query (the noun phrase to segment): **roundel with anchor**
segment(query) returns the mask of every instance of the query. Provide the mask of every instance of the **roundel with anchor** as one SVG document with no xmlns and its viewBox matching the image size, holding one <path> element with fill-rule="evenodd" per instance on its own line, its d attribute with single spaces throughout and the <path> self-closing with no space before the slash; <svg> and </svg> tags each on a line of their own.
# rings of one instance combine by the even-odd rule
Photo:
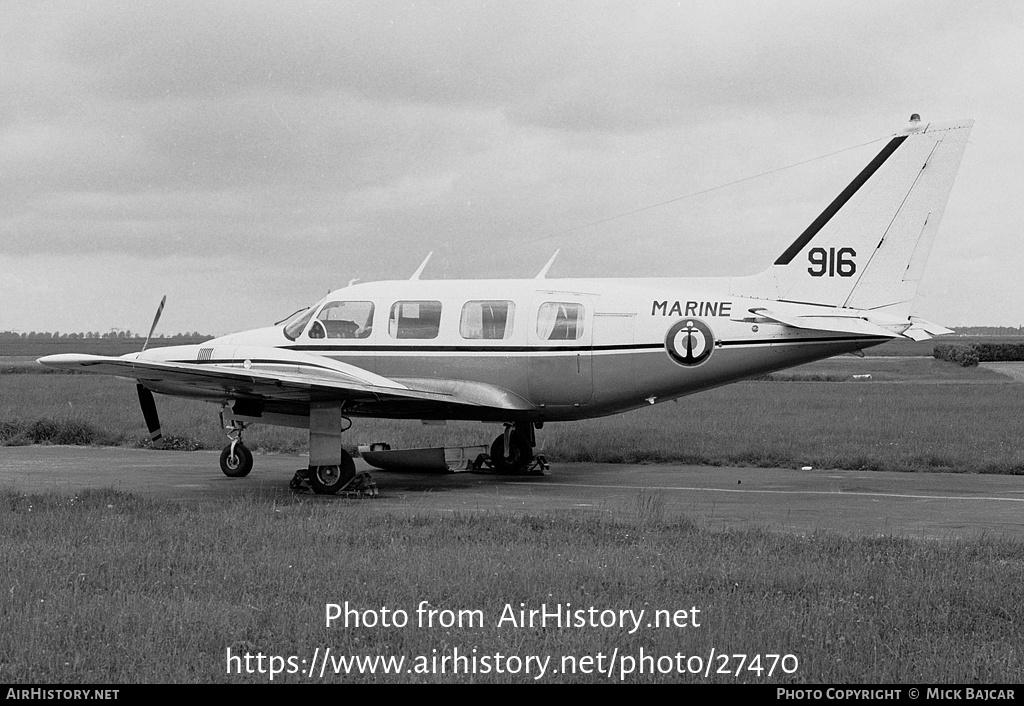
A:
<svg viewBox="0 0 1024 706">
<path fill-rule="evenodd" d="M 667 352 L 673 361 L 683 366 L 692 367 L 700 365 L 706 361 L 712 354 L 715 342 L 714 336 L 709 326 L 699 319 L 687 318 L 676 322 L 668 331 L 665 342 Z"/>
</svg>

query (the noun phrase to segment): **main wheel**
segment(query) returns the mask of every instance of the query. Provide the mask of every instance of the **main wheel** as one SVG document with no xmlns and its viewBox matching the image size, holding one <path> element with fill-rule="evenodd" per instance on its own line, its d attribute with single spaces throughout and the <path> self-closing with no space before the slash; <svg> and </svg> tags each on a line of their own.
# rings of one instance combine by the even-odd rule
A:
<svg viewBox="0 0 1024 706">
<path fill-rule="evenodd" d="M 490 450 L 490 458 L 495 470 L 505 473 L 518 473 L 526 469 L 533 458 L 533 451 L 528 439 L 523 434 L 513 431 L 510 437 L 508 455 L 505 451 L 504 434 L 499 434 L 492 444 Z"/>
<path fill-rule="evenodd" d="M 343 450 L 340 466 L 318 466 L 309 468 L 308 477 L 310 485 L 316 494 L 334 494 L 347 485 L 355 475 L 355 466 L 351 457 Z"/>
<path fill-rule="evenodd" d="M 251 452 L 242 443 L 236 443 L 234 449 L 233 455 L 231 445 L 226 446 L 222 451 L 220 457 L 220 466 L 222 471 L 226 476 L 235 478 L 247 476 L 253 468 L 253 457 Z"/>
</svg>

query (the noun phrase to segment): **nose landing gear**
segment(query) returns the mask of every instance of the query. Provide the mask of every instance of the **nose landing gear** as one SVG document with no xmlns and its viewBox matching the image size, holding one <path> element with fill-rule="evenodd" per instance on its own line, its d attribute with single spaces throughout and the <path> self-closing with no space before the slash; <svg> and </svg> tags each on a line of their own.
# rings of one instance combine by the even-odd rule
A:
<svg viewBox="0 0 1024 706">
<path fill-rule="evenodd" d="M 225 476 L 234 478 L 245 477 L 251 472 L 253 465 L 253 457 L 251 452 L 242 442 L 241 436 L 247 424 L 233 419 L 229 425 L 224 423 L 223 413 L 221 413 L 221 422 L 231 443 L 224 448 L 220 455 L 220 467 Z"/>
</svg>

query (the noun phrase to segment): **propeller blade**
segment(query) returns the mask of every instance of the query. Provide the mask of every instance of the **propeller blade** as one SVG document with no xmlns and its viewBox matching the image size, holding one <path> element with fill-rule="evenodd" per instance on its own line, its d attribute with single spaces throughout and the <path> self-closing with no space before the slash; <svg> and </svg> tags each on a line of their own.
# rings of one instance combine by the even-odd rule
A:
<svg viewBox="0 0 1024 706">
<path fill-rule="evenodd" d="M 166 295 L 164 295 L 161 300 L 150 330 L 143 347 L 141 351 L 145 351 L 161 316 L 166 300 Z"/>
<path fill-rule="evenodd" d="M 146 388 L 141 384 L 137 384 L 137 392 L 142 410 L 150 435 L 151 440 L 155 448 L 163 448 L 162 435 L 158 414 L 154 398 L 152 392 Z"/>
</svg>

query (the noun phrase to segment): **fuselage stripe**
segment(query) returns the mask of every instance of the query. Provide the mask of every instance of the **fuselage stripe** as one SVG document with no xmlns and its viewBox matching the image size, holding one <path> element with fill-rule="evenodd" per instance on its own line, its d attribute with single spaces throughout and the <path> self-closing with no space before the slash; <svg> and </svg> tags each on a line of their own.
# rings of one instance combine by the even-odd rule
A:
<svg viewBox="0 0 1024 706">
<path fill-rule="evenodd" d="M 496 353 L 515 354 L 532 354 L 559 353 L 578 354 L 616 352 L 646 352 L 664 350 L 664 342 L 650 343 L 564 347 L 551 347 L 509 346 L 504 347 L 436 346 L 284 346 L 286 350 L 301 350 L 322 354 L 394 353 L 421 354 L 453 353 L 476 354 Z M 769 346 L 832 343 L 845 343 L 862 341 L 866 343 L 889 340 L 886 336 L 834 336 L 779 339 L 743 339 L 717 342 L 717 347 L 726 348 L 734 347 Z M 317 368 L 340 372 L 329 366 L 315 364 L 308 361 L 240 358 L 235 359 L 219 358 L 210 358 L 202 361 L 182 360 L 173 362 L 204 365 L 225 365 L 236 364 L 248 360 L 253 364 L 286 365 Z"/>
</svg>

